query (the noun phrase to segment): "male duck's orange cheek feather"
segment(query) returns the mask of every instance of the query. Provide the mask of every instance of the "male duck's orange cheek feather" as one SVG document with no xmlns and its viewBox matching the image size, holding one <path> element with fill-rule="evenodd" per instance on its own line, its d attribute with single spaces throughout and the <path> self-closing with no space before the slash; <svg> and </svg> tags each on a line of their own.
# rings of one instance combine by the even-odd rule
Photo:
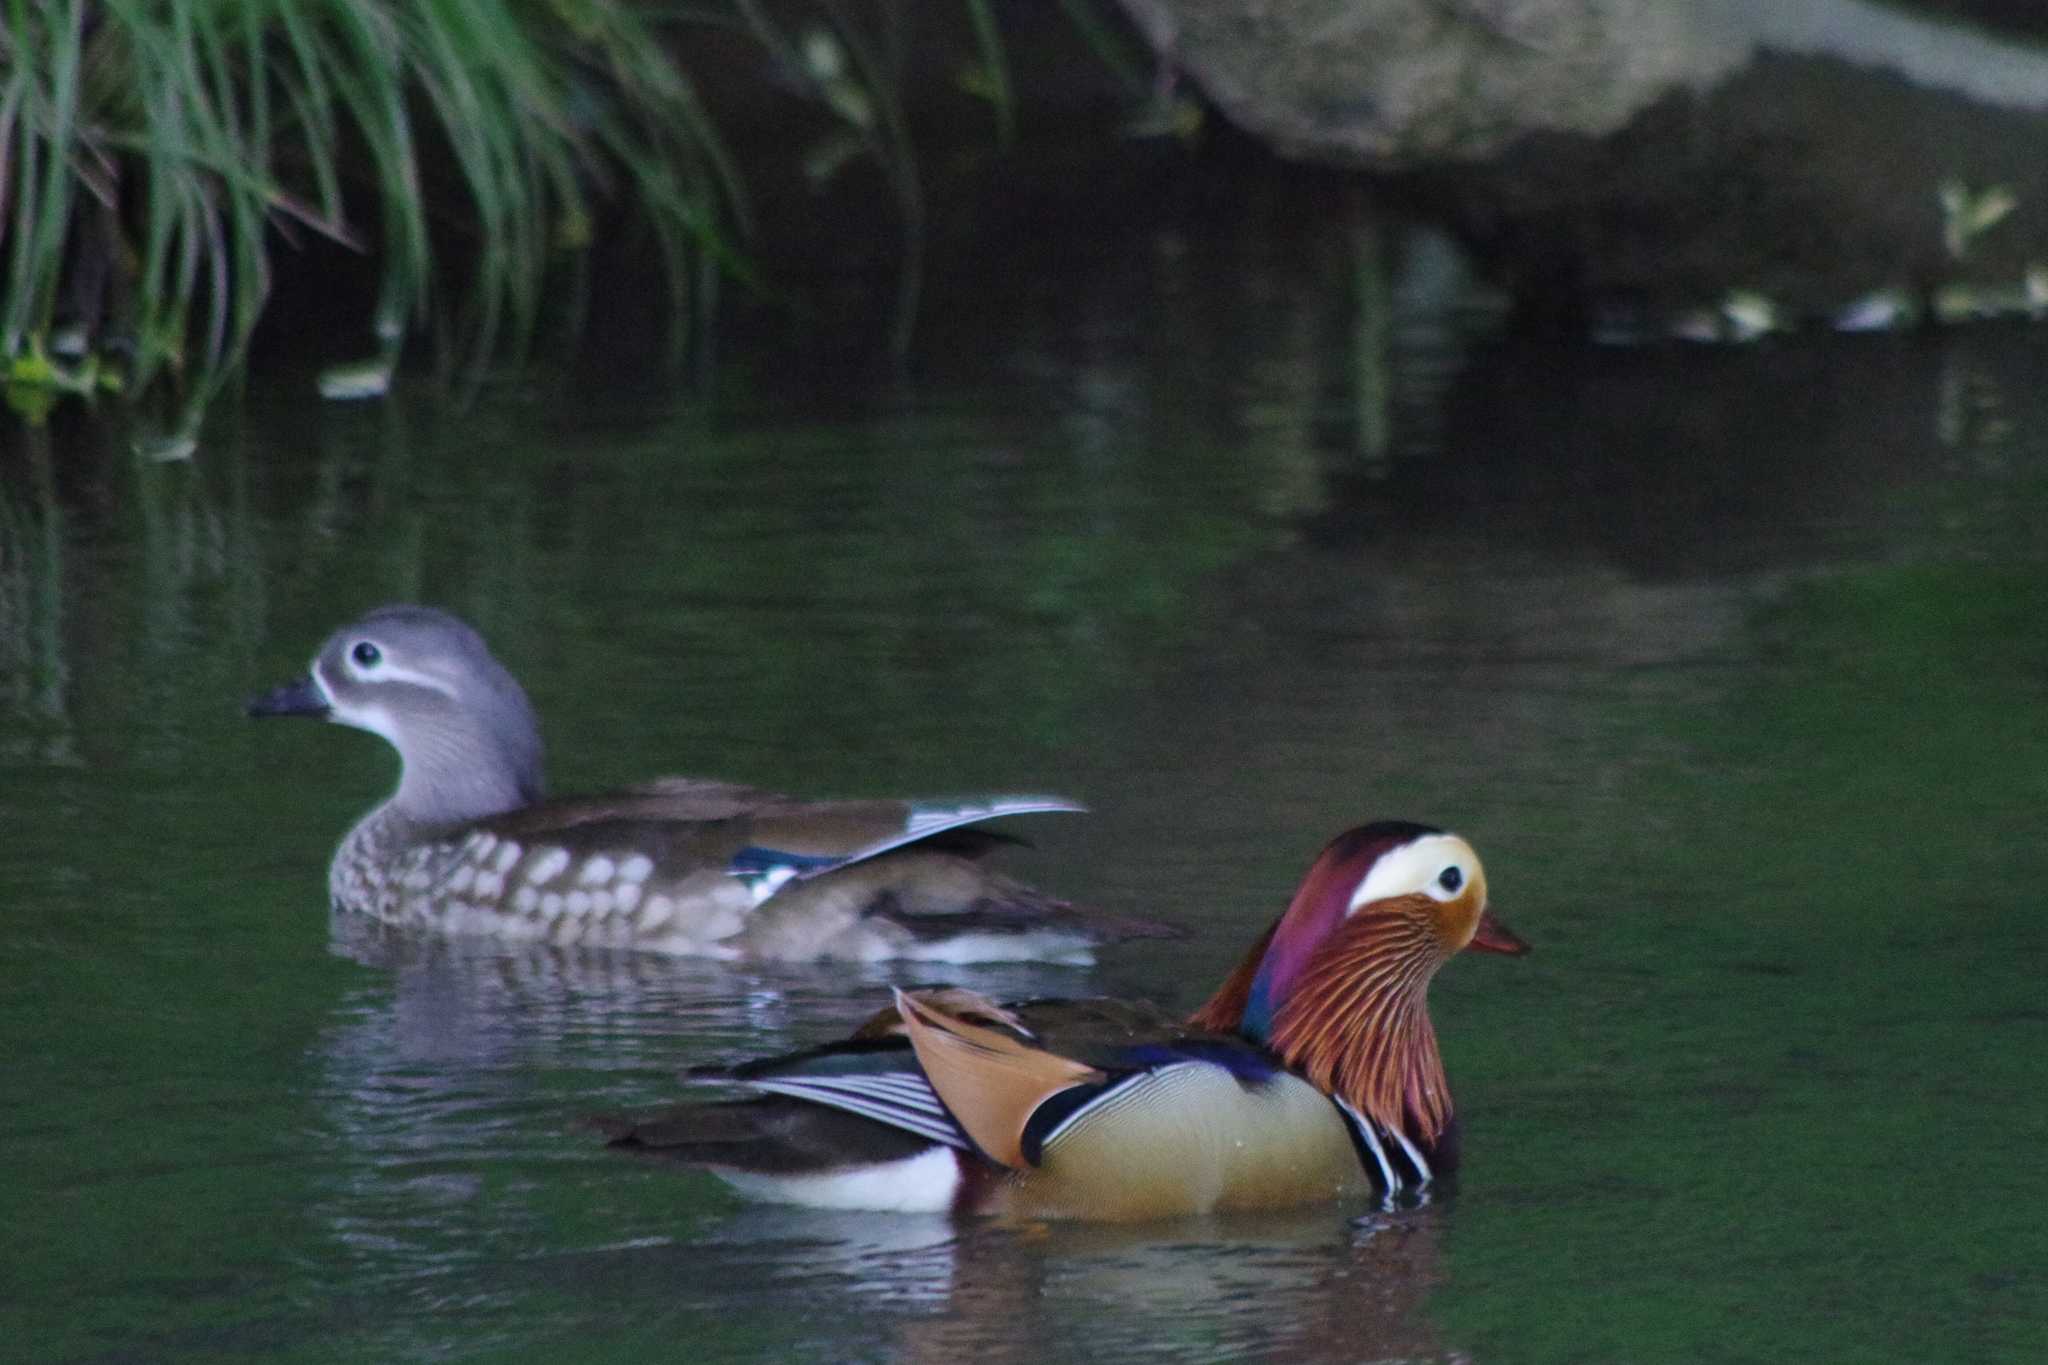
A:
<svg viewBox="0 0 2048 1365">
<path fill-rule="evenodd" d="M 1275 1017 L 1270 1043 L 1278 1054 L 1319 1088 L 1338 1095 L 1388 1129 L 1410 1131 L 1433 1143 L 1451 1118 L 1448 1090 L 1424 1001 L 1428 981 L 1444 960 L 1445 950 L 1430 910 L 1418 905 L 1352 918 L 1324 947 Z"/>
</svg>

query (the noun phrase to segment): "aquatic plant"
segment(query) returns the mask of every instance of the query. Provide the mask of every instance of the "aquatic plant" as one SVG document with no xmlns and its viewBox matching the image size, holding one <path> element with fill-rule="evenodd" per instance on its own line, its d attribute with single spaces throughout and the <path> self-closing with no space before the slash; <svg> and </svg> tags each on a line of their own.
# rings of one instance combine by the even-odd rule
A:
<svg viewBox="0 0 2048 1365">
<path fill-rule="evenodd" d="M 168 372 L 195 405 L 244 350 L 271 288 L 273 245 L 317 237 L 373 253 L 381 283 L 369 314 L 386 370 L 402 338 L 432 316 L 457 321 L 473 356 L 530 334 L 564 251 L 589 243 L 600 200 L 615 193 L 652 229 L 678 309 L 686 310 L 701 259 L 726 255 L 745 210 L 738 179 L 686 76 L 659 43 L 645 8 L 590 0 L 434 0 L 210 0 L 192 5 L 149 0 L 4 0 L 0 53 L 0 340 L 11 399 L 35 409 L 21 394 L 145 387 Z M 461 289 L 443 287 L 457 258 Z"/>
<path fill-rule="evenodd" d="M 326 240 L 369 263 L 326 288 L 363 289 L 364 358 L 327 368 L 318 387 L 333 399 L 383 394 L 408 337 L 431 334 L 460 375 L 521 353 L 557 297 L 575 314 L 583 263 L 603 229 L 632 218 L 661 259 L 675 344 L 707 329 L 721 278 L 754 278 L 744 247 L 750 216 L 744 178 L 686 68 L 693 61 L 717 63 L 723 90 L 760 83 L 810 103 L 813 116 L 796 128 L 802 173 L 817 190 L 857 160 L 873 166 L 900 222 L 897 292 L 887 339 L 898 355 L 908 349 L 921 292 L 926 210 L 907 97 L 913 48 L 945 33 L 944 80 L 989 111 L 988 136 L 1006 146 L 1015 134 L 1017 94 L 991 0 L 965 0 L 935 13 L 903 0 L 858 5 L 836 0 L 607 3 L 603 0 L 0 0 L 0 387 L 33 423 L 65 396 L 170 390 L 181 400 L 170 424 L 137 444 L 155 460 L 188 457 L 204 403 L 238 365 L 271 297 L 276 250 Z M 1073 36 L 1137 98 L 1149 89 L 1094 0 L 1061 0 Z M 776 127 L 774 152 L 788 151 L 790 128 Z"/>
</svg>

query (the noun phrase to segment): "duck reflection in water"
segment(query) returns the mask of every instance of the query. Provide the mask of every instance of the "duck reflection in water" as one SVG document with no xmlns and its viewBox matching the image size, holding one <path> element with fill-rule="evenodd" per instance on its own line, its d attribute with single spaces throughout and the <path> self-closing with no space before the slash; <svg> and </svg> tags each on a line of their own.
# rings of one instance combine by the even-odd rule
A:
<svg viewBox="0 0 2048 1365">
<path fill-rule="evenodd" d="M 831 1321 L 836 1341 L 859 1335 L 873 1358 L 950 1365 L 961 1360 L 1023 1365 L 1052 1359 L 1283 1358 L 1300 1360 L 1447 1359 L 1425 1305 L 1443 1278 L 1439 1242 L 1450 1210 L 1441 1202 L 1348 1219 L 1317 1209 L 1180 1218 L 1141 1224 L 957 1220 L 944 1215 L 894 1215 L 755 1206 L 720 1220 L 715 1238 L 603 1249 L 579 1258 L 571 1274 L 595 1286 L 623 1282 L 662 1285 L 692 1313 L 729 1314 L 740 1292 L 751 1315 L 792 1326 Z"/>
</svg>

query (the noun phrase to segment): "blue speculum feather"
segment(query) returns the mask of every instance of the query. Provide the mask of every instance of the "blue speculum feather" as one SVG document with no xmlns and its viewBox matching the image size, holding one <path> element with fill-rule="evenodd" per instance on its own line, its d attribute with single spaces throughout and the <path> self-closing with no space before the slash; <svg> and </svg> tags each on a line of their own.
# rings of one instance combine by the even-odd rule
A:
<svg viewBox="0 0 2048 1365">
<path fill-rule="evenodd" d="M 836 855 L 803 855 L 765 847 L 750 845 L 735 852 L 728 866 L 728 874 L 741 877 L 758 876 L 785 869 L 801 872 L 815 870 L 835 865 L 844 860 Z"/>
</svg>

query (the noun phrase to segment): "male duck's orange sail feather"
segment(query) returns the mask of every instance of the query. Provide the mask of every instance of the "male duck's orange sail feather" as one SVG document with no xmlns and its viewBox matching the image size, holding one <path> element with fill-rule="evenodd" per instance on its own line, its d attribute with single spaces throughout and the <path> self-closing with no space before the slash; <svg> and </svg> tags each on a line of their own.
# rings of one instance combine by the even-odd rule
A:
<svg viewBox="0 0 2048 1365">
<path fill-rule="evenodd" d="M 1097 1084 L 1109 1079 L 1104 1072 L 1019 1040 L 989 1026 L 972 1023 L 919 1000 L 914 995 L 896 991 L 896 1001 L 920 1069 L 947 1110 L 983 1153 L 1000 1165 L 1016 1169 L 1029 1164 L 1023 1149 L 1024 1132 L 1033 1114 L 1057 1094 L 1076 1085 Z"/>
</svg>

